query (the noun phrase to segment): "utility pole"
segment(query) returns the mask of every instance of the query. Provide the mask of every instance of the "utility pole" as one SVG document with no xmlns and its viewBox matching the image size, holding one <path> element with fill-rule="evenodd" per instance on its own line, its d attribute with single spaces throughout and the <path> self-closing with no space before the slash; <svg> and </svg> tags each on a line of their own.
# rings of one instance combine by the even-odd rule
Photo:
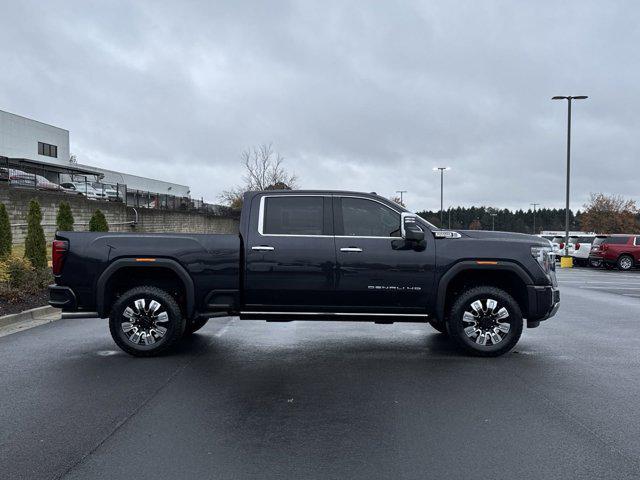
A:
<svg viewBox="0 0 640 480">
<path fill-rule="evenodd" d="M 583 100 L 588 98 L 588 96 L 580 95 L 582 96 L 556 96 L 552 97 L 552 100 L 567 100 L 568 107 L 567 128 L 567 157 L 566 180 L 566 200 L 565 223 L 565 256 L 568 256 L 569 228 L 569 212 L 570 190 L 570 156 L 571 134 L 571 114 L 572 100 Z"/>
<path fill-rule="evenodd" d="M 532 232 L 535 236 L 536 232 L 536 207 L 541 204 L 537 203 L 531 203 L 530 205 L 534 206 L 533 207 L 533 232 Z"/>
<path fill-rule="evenodd" d="M 400 194 L 400 202 L 404 207 L 403 198 L 403 194 L 408 192 L 406 191 L 408 190 L 400 190 L 395 192 Z"/>
</svg>

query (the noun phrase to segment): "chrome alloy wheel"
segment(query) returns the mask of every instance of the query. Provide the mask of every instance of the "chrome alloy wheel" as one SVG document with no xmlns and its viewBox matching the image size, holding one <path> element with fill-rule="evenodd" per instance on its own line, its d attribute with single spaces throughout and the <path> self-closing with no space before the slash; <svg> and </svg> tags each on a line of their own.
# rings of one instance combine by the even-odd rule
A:
<svg viewBox="0 0 640 480">
<path fill-rule="evenodd" d="M 620 268 L 624 270 L 628 270 L 632 268 L 633 266 L 633 261 L 631 257 L 627 256 L 622 256 L 624 257 L 620 258 L 619 263 Z"/>
<path fill-rule="evenodd" d="M 159 324 L 169 322 L 168 312 L 164 311 L 162 306 L 158 301 L 141 298 L 131 303 L 124 311 L 122 315 L 126 320 L 121 323 L 121 327 L 130 342 L 136 345 L 151 345 L 161 340 L 167 332 L 167 328 Z"/>
<path fill-rule="evenodd" d="M 509 322 L 504 320 L 509 317 L 509 312 L 504 306 L 499 308 L 498 302 L 494 299 L 488 298 L 489 299 L 475 300 L 470 305 L 470 311 L 465 310 L 463 316 L 463 322 L 470 325 L 464 327 L 464 332 L 469 338 L 474 339 L 476 344 L 483 346 L 496 345 L 503 341 L 504 337 L 510 330 L 511 326 Z"/>
</svg>

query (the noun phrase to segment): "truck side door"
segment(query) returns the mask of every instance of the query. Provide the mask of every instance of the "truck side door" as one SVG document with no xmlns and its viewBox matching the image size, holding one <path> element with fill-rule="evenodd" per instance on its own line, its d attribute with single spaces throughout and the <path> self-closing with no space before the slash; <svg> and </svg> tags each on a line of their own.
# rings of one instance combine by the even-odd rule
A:
<svg viewBox="0 0 640 480">
<path fill-rule="evenodd" d="M 279 194 L 274 193 L 254 197 L 251 207 L 250 225 L 245 250 L 245 270 L 244 303 L 249 311 L 321 311 L 333 303 L 335 291 L 335 243 L 333 233 L 332 204 L 330 196 L 306 194 Z"/>
<path fill-rule="evenodd" d="M 400 212 L 383 203 L 370 198 L 344 195 L 334 197 L 334 221 L 336 237 L 336 299 L 340 310 L 356 312 L 422 314 L 429 310 L 433 287 L 435 256 L 435 241 L 428 233 L 422 246 L 401 238 Z"/>
</svg>

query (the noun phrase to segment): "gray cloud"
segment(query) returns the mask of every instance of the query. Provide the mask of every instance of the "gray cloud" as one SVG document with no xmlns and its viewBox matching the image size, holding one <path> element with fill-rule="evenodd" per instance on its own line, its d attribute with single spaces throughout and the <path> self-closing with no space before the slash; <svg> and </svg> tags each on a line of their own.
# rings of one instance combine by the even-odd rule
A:
<svg viewBox="0 0 640 480">
<path fill-rule="evenodd" d="M 591 192 L 600 191 L 637 197 L 640 172 L 637 166 L 640 97 L 638 90 L 639 6 L 634 2 L 284 2 L 50 2 L 5 2 L 0 40 L 0 108 L 70 129 L 72 149 L 82 162 L 191 185 L 194 196 L 216 201 L 219 192 L 240 181 L 239 152 L 255 143 L 270 142 L 286 157 L 286 165 L 297 173 L 302 187 L 371 190 L 389 196 L 397 189 L 407 189 L 411 209 L 439 207 L 439 178 L 430 168 L 443 163 L 453 168 L 446 176 L 445 204 L 483 204 L 523 209 L 534 201 L 550 207 L 562 207 L 564 196 L 566 104 L 549 100 L 555 94 L 587 94 L 591 98 L 574 106 L 572 207 L 579 208 Z"/>
</svg>

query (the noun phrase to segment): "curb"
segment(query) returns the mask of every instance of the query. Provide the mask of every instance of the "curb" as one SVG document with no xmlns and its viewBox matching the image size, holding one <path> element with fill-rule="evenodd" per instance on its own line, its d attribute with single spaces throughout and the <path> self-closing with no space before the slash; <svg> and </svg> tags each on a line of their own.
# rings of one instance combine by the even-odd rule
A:
<svg viewBox="0 0 640 480">
<path fill-rule="evenodd" d="M 55 314 L 60 312 L 60 309 L 57 309 L 50 306 L 43 306 L 21 312 L 0 317 L 0 328 L 8 326 L 17 323 L 25 321 L 40 319 L 40 318 Z"/>
</svg>

